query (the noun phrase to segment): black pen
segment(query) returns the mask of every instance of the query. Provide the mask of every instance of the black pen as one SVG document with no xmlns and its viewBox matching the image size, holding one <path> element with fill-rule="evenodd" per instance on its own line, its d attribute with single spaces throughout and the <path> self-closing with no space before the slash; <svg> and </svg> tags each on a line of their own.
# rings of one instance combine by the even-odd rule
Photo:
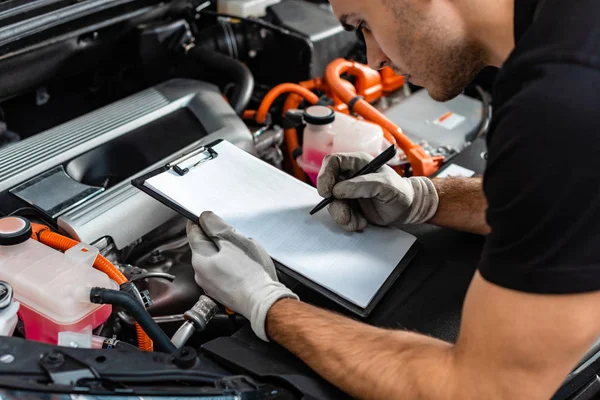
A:
<svg viewBox="0 0 600 400">
<path fill-rule="evenodd" d="M 356 177 L 374 172 L 378 170 L 385 164 L 391 160 L 396 154 L 396 149 L 394 145 L 392 145 L 389 147 L 379 155 L 372 160 L 366 165 L 361 169 L 351 176 L 349 179 L 352 179 Z M 317 206 L 310 211 L 310 215 L 313 215 L 325 207 L 332 202 L 335 198 L 331 196 L 321 201 Z"/>
</svg>

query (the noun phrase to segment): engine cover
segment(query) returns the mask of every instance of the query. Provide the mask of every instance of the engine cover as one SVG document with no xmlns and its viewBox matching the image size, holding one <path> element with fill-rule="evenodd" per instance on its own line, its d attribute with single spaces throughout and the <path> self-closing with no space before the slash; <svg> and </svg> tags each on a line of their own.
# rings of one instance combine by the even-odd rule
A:
<svg viewBox="0 0 600 400">
<path fill-rule="evenodd" d="M 175 212 L 151 198 L 131 185 L 131 180 L 163 165 L 170 160 L 199 145 L 219 139 L 225 139 L 249 152 L 254 153 L 253 139 L 247 127 L 225 100 L 217 87 L 208 83 L 184 79 L 175 79 L 153 87 L 32 137 L 0 151 L 0 193 L 31 180 L 60 165 L 74 181 L 95 187 L 104 185 L 105 190 L 58 217 L 58 226 L 73 238 L 86 243 L 93 243 L 101 238 L 110 237 L 118 249 L 122 249 L 176 216 Z"/>
</svg>

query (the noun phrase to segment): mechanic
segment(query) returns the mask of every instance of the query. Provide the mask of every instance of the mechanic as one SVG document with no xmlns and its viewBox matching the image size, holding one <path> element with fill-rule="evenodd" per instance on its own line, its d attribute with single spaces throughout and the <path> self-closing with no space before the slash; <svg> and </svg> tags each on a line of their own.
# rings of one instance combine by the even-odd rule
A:
<svg viewBox="0 0 600 400">
<path fill-rule="evenodd" d="M 487 65 L 501 67 L 494 89 L 494 114 L 488 137 L 488 164 L 483 179 L 430 179 L 422 177 L 402 178 L 386 167 L 373 174 L 346 181 L 342 179 L 364 165 L 370 158 L 359 154 L 331 155 L 324 163 L 316 184 L 322 197 L 332 193 L 338 200 L 328 208 L 332 218 L 349 231 L 368 229 L 367 222 L 382 225 L 425 222 L 487 236 L 482 255 L 465 300 L 459 337 L 455 345 L 412 332 L 376 328 L 303 303 L 296 295 L 277 281 L 273 264 L 259 244 L 236 233 L 228 224 L 209 211 L 188 228 L 197 282 L 215 299 L 248 317 L 257 336 L 283 345 L 330 382 L 355 397 L 374 399 L 549 399 L 600 334 L 600 149 L 598 108 L 600 104 L 600 1 L 592 0 L 459 0 L 330 0 L 336 14 L 347 29 L 362 29 L 367 46 L 370 66 L 378 69 L 390 64 L 440 101 L 452 99 Z M 360 199 L 355 209 L 347 200 Z"/>
</svg>

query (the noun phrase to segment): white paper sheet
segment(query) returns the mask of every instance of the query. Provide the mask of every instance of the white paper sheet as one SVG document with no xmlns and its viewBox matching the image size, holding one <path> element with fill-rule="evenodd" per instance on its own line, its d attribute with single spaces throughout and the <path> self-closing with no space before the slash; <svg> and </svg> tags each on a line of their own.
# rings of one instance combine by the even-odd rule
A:
<svg viewBox="0 0 600 400">
<path fill-rule="evenodd" d="M 217 158 L 202 164 L 182 177 L 171 171 L 152 177 L 145 184 L 198 217 L 203 211 L 213 211 L 233 226 L 238 232 L 255 239 L 263 245 L 273 259 L 358 306 L 366 308 L 380 288 L 414 243 L 415 237 L 398 229 L 370 226 L 362 233 L 348 233 L 334 223 L 325 209 L 311 217 L 308 212 L 322 200 L 314 188 L 284 173 L 227 142 L 223 141 L 213 148 L 220 154 Z"/>
</svg>

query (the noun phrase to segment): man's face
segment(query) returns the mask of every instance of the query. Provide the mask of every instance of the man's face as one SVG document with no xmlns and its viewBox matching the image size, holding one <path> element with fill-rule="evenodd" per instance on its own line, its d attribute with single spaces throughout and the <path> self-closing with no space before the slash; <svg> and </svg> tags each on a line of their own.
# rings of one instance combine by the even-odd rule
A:
<svg viewBox="0 0 600 400">
<path fill-rule="evenodd" d="M 347 29 L 361 29 L 367 45 L 367 54 L 370 66 L 377 70 L 389 65 L 398 73 L 407 75 L 412 83 L 425 87 L 434 100 L 446 101 L 456 97 L 486 65 L 482 49 L 474 40 L 470 39 L 463 27 L 464 25 L 452 2 L 445 0 L 329 0 L 336 15 Z"/>
</svg>

